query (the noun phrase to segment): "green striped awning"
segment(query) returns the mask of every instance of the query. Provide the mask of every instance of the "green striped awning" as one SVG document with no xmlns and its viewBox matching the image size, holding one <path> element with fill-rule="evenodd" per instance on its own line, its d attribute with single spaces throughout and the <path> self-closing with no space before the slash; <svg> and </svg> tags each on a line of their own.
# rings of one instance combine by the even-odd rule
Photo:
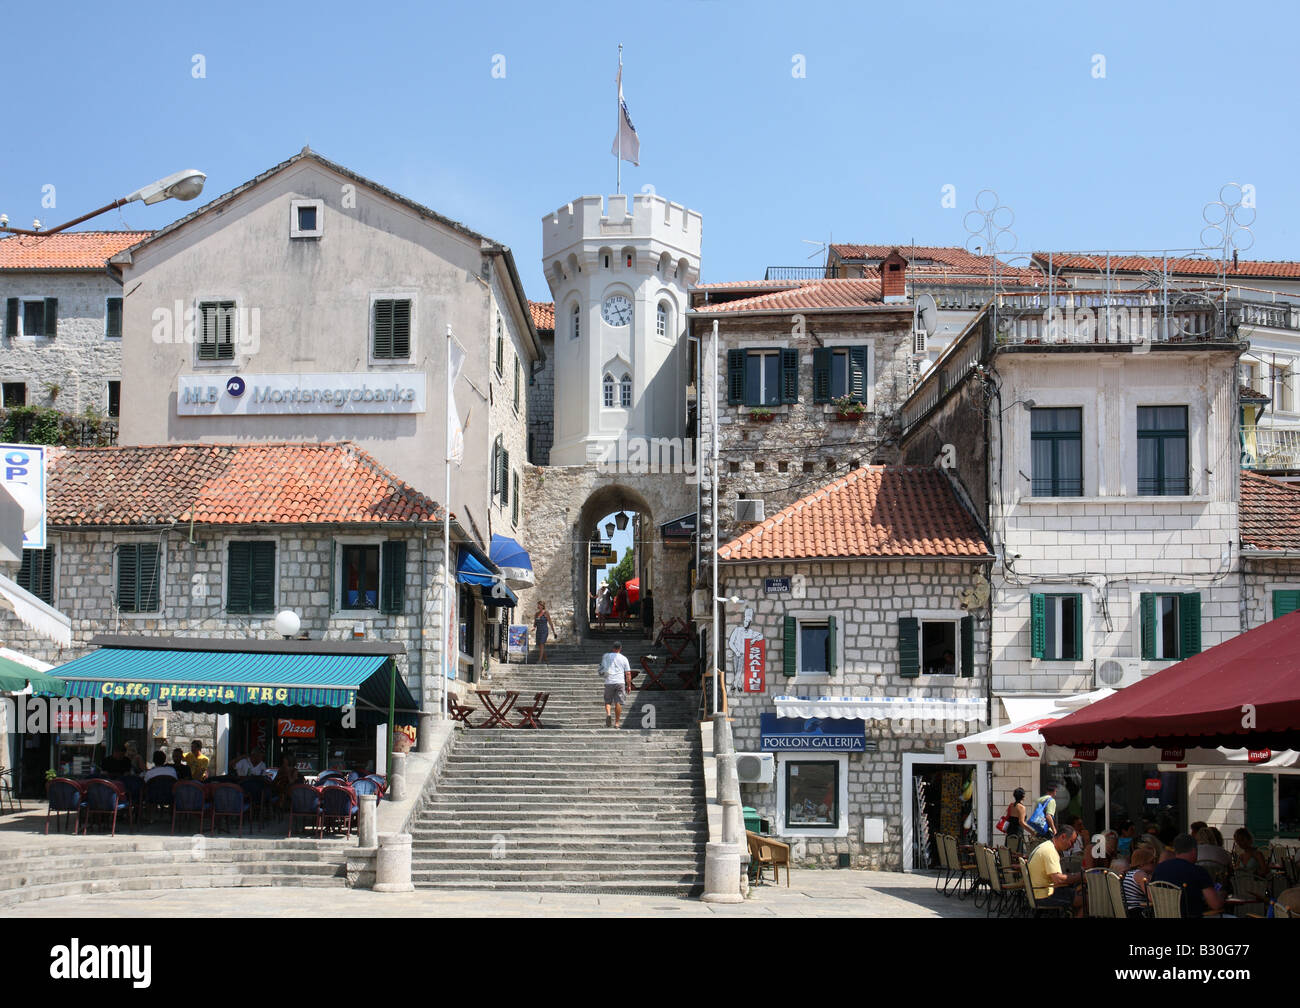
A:
<svg viewBox="0 0 1300 1008">
<path fill-rule="evenodd" d="M 62 697 L 66 688 L 61 680 L 47 673 L 38 671 L 4 656 L 0 656 L 0 692 L 24 693 L 30 688 L 32 695 L 41 696 Z"/>
<path fill-rule="evenodd" d="M 361 654 L 342 655 L 180 650 L 106 647 L 58 668 L 58 676 L 66 681 L 68 696 L 107 700 L 168 701 L 178 704 L 260 704 L 291 707 L 345 708 L 362 701 L 386 710 L 389 702 L 390 675 L 387 655 Z M 396 683 L 396 707 L 410 709 L 416 706 L 400 676 Z"/>
</svg>

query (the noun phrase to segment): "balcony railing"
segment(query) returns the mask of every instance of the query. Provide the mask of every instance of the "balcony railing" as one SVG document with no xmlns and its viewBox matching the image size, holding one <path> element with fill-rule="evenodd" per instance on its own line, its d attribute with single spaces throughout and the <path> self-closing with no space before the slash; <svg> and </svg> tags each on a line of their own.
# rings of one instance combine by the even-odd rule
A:
<svg viewBox="0 0 1300 1008">
<path fill-rule="evenodd" d="M 764 281 L 798 281 L 828 279 L 833 279 L 837 277 L 837 270 L 833 267 L 828 268 L 824 266 L 768 266 L 765 272 Z"/>
<path fill-rule="evenodd" d="M 1268 470 L 1284 470 L 1300 469 L 1300 427 L 1271 427 L 1242 425 L 1242 468 Z"/>
<path fill-rule="evenodd" d="M 1300 305 L 1281 303 L 1268 303 L 1249 301 L 1229 300 L 1229 319 L 1232 324 L 1300 331 Z"/>
</svg>

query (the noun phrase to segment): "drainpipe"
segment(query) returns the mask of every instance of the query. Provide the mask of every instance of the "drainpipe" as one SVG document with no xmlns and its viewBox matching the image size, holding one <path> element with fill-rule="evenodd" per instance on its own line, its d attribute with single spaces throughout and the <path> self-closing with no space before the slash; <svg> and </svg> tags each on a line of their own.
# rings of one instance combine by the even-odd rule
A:
<svg viewBox="0 0 1300 1008">
<path fill-rule="evenodd" d="M 419 629 L 419 640 L 416 652 L 417 656 L 417 679 L 419 691 L 417 745 L 417 751 L 421 753 L 433 752 L 433 717 L 427 710 L 427 698 L 425 694 L 425 679 L 423 667 L 423 655 L 425 647 L 425 594 L 427 590 L 427 523 L 421 523 L 422 538 L 421 545 L 419 609 L 418 623 Z"/>
</svg>

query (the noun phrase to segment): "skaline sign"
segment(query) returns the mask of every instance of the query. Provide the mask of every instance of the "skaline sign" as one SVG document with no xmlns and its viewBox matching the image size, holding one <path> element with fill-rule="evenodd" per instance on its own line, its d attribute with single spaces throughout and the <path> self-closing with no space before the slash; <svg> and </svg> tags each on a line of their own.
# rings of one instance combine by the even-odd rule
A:
<svg viewBox="0 0 1300 1008">
<path fill-rule="evenodd" d="M 208 375 L 183 375 L 178 378 L 176 409 L 179 416 L 223 416 L 292 414 L 398 414 L 423 413 L 426 409 L 426 375 L 420 372 L 394 372 L 388 373 Z"/>
</svg>

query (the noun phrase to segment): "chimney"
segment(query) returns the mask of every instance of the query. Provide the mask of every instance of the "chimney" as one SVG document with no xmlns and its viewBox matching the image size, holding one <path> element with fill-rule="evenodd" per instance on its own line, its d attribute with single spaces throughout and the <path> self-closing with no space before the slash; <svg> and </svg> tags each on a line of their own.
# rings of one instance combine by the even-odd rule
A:
<svg viewBox="0 0 1300 1008">
<path fill-rule="evenodd" d="M 905 292 L 907 260 L 902 256 L 898 249 L 894 248 L 881 262 L 880 272 L 882 299 L 887 303 L 898 303 L 906 300 Z"/>
</svg>

